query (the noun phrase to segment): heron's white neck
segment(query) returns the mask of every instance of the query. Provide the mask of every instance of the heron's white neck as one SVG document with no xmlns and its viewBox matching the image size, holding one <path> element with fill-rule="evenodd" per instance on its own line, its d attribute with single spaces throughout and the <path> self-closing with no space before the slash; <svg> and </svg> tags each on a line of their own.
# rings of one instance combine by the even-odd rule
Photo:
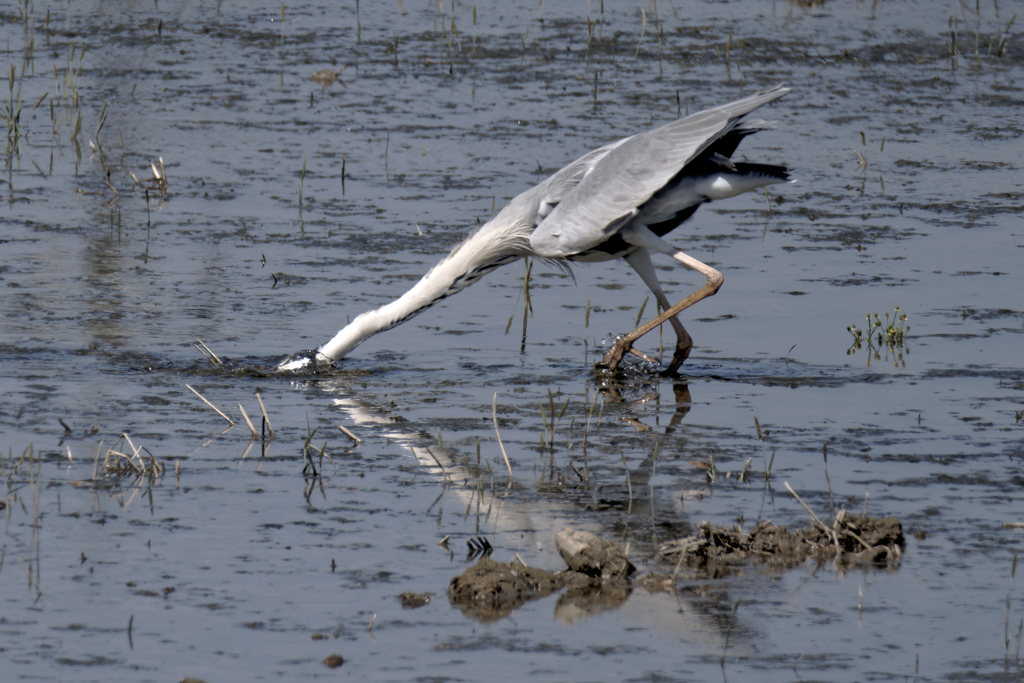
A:
<svg viewBox="0 0 1024 683">
<path fill-rule="evenodd" d="M 371 336 L 396 326 L 416 316 L 438 302 L 474 283 L 488 273 L 502 265 L 531 254 L 529 247 L 529 234 L 534 226 L 528 226 L 504 232 L 489 222 L 474 232 L 422 278 L 416 285 L 397 300 L 380 308 L 361 314 L 316 351 L 319 358 L 334 361 L 342 358 Z"/>
</svg>

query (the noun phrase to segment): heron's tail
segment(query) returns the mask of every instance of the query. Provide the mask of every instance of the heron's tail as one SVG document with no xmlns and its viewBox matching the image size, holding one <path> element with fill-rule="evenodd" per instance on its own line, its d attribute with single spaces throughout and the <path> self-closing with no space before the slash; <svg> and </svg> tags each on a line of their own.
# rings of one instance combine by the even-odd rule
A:
<svg viewBox="0 0 1024 683">
<path fill-rule="evenodd" d="M 736 172 L 760 180 L 758 186 L 779 183 L 787 183 L 796 182 L 795 178 L 790 175 L 794 169 L 782 166 L 764 164 L 744 163 L 736 163 L 735 168 Z"/>
</svg>

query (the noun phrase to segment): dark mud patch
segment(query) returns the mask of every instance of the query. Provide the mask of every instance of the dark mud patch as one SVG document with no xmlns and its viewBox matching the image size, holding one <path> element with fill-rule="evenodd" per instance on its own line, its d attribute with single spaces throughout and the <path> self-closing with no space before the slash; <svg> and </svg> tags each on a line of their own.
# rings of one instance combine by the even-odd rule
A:
<svg viewBox="0 0 1024 683">
<path fill-rule="evenodd" d="M 567 623 L 624 605 L 634 585 L 652 594 L 674 593 L 680 566 L 697 569 L 703 574 L 719 577 L 726 575 L 730 566 L 759 563 L 775 571 L 795 567 L 812 558 L 821 564 L 831 560 L 848 567 L 862 566 L 897 569 L 906 544 L 900 518 L 848 515 L 842 510 L 829 528 L 815 517 L 814 526 L 795 531 L 765 520 L 747 534 L 738 525 L 731 529 L 706 522 L 698 524 L 699 534 L 660 545 L 656 559 L 677 565 L 675 574 L 647 573 L 632 581 L 636 569 L 620 546 L 588 532 L 566 529 L 556 535 L 556 546 L 569 568 L 556 572 L 525 565 L 519 557 L 505 564 L 490 559 L 489 552 L 449 584 L 448 594 L 451 604 L 460 608 L 465 615 L 487 624 L 509 616 L 528 601 L 537 600 L 566 588 L 556 607 L 556 618 Z M 402 594 L 403 607 L 418 607 L 411 595 Z"/>
<path fill-rule="evenodd" d="M 560 597 L 555 609 L 555 617 L 566 624 L 585 617 L 619 608 L 627 601 L 632 589 L 631 583 L 620 577 L 604 578 L 570 570 L 555 572 L 523 565 L 518 560 L 508 563 L 496 562 L 485 556 L 461 575 L 452 579 L 448 593 L 452 605 L 460 608 L 464 615 L 488 624 L 508 616 L 528 601 L 540 599 L 566 588 L 566 592 Z M 644 584 L 645 589 L 653 591 Z"/>
<path fill-rule="evenodd" d="M 582 616 L 616 608 L 625 602 L 632 590 L 627 578 L 637 570 L 620 546 L 589 532 L 566 529 L 556 534 L 556 546 L 569 568 L 558 572 L 527 566 L 518 558 L 510 563 L 499 563 L 489 559 L 490 550 L 473 566 L 451 581 L 448 592 L 451 605 L 460 607 L 465 615 L 487 623 L 506 617 L 528 601 L 542 598 L 564 588 L 569 589 L 559 602 L 556 613 L 561 621 L 572 622 Z"/>
<path fill-rule="evenodd" d="M 537 568 L 499 563 L 485 556 L 479 559 L 476 565 L 468 569 L 461 575 L 452 579 L 447 593 L 453 606 L 459 606 L 465 615 L 487 623 L 506 617 L 529 600 L 540 599 L 565 587 L 568 572 L 557 573 Z"/>
<path fill-rule="evenodd" d="M 833 559 L 849 565 L 870 565 L 893 568 L 897 567 L 906 543 L 900 519 L 893 517 L 876 518 L 864 515 L 847 515 L 841 512 L 830 528 L 819 522 L 813 526 L 795 531 L 773 524 L 771 520 L 761 522 L 747 534 L 737 525 L 731 529 L 706 522 L 697 524 L 700 534 L 662 544 L 657 552 L 660 560 L 703 570 L 714 576 L 724 572 L 725 566 L 752 563 L 762 563 L 773 569 L 790 568 L 810 559 L 825 562 Z"/>
<path fill-rule="evenodd" d="M 403 609 L 416 609 L 428 605 L 433 597 L 433 593 L 429 592 L 420 593 L 406 592 L 398 595 Z"/>
</svg>

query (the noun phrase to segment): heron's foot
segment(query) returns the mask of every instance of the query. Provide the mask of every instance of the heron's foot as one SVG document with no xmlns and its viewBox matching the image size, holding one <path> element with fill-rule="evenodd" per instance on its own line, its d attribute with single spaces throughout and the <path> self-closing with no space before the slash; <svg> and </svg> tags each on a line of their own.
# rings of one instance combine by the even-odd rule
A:
<svg viewBox="0 0 1024 683">
<path fill-rule="evenodd" d="M 602 365 L 613 371 L 617 369 L 623 358 L 626 353 L 631 350 L 632 346 L 631 342 L 626 342 L 620 337 L 602 359 Z"/>
<path fill-rule="evenodd" d="M 601 365 L 605 366 L 612 371 L 616 370 L 627 353 L 631 354 L 648 363 L 658 364 L 658 359 L 650 356 L 632 347 L 632 342 L 625 341 L 625 337 L 620 337 L 613 346 L 603 358 Z"/>
<path fill-rule="evenodd" d="M 292 372 L 303 371 L 313 371 L 321 369 L 325 369 L 333 366 L 333 362 L 326 356 L 322 354 L 317 350 L 309 350 L 297 353 L 287 357 L 274 368 L 278 371 L 288 371 Z"/>
</svg>

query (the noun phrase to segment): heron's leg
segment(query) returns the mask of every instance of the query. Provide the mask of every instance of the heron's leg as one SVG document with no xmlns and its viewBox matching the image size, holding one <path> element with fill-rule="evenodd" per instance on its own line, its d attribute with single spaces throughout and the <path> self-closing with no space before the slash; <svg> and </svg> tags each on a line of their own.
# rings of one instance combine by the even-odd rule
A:
<svg viewBox="0 0 1024 683">
<path fill-rule="evenodd" d="M 624 257 L 654 294 L 663 311 L 671 308 L 671 304 L 661 288 L 647 249 L 640 248 Z M 692 339 L 676 315 L 668 320 L 677 335 L 677 343 L 672 362 L 668 372 L 673 372 L 688 358 L 693 346 Z"/>
<path fill-rule="evenodd" d="M 660 315 L 628 334 L 621 337 L 603 359 L 603 363 L 612 369 L 616 368 L 623 356 L 631 347 L 634 341 L 678 314 L 678 313 L 701 300 L 716 293 L 725 279 L 719 271 L 676 249 L 649 230 L 646 226 L 633 224 L 622 230 L 621 234 L 628 243 L 672 256 L 686 267 L 704 274 L 707 280 L 705 285 L 685 299 L 667 309 Z M 670 371 L 678 367 L 675 357 Z"/>
</svg>

